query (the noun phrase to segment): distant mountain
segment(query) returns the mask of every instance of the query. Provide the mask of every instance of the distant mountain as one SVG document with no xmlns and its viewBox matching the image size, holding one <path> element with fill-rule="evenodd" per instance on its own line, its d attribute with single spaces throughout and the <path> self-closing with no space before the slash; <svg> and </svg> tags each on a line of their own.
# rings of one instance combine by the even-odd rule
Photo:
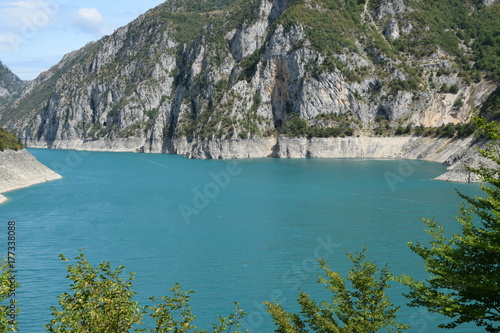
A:
<svg viewBox="0 0 500 333">
<path fill-rule="evenodd" d="M 114 33 L 65 56 L 61 62 L 27 85 L 21 98 L 1 112 L 0 123 L 15 132 L 28 146 L 115 150 L 138 150 L 148 152 L 176 152 L 193 150 L 203 142 L 284 137 L 323 137 L 376 135 L 423 134 L 431 127 L 440 127 L 440 132 L 450 136 L 471 133 L 465 127 L 474 111 L 481 109 L 498 86 L 500 75 L 500 3 L 491 0 L 291 0 L 168 0 Z"/>
<path fill-rule="evenodd" d="M 17 76 L 7 67 L 0 61 L 0 106 L 7 104 L 20 97 L 20 94 L 24 84 L 22 80 Z"/>
</svg>

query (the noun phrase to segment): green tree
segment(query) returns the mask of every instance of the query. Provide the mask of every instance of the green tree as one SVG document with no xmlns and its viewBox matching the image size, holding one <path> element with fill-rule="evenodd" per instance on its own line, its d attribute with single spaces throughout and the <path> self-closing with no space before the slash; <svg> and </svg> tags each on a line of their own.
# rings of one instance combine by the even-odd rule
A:
<svg viewBox="0 0 500 333">
<path fill-rule="evenodd" d="M 208 330 L 199 330 L 192 323 L 196 317 L 192 312 L 189 305 L 191 290 L 183 291 L 178 283 L 171 289 L 173 296 L 151 297 L 152 305 L 140 307 L 133 299 L 136 293 L 132 288 L 133 273 L 130 273 L 127 279 L 122 279 L 124 266 L 113 269 L 108 262 L 101 262 L 97 267 L 93 267 L 85 258 L 84 254 L 80 252 L 76 265 L 68 265 L 68 277 L 72 282 L 70 287 L 74 292 L 72 296 L 65 292 L 59 298 L 60 309 L 51 306 L 53 318 L 46 328 L 50 332 L 95 333 L 122 333 L 131 331 L 138 332 L 150 332 L 161 333 L 165 332 L 188 333 L 206 333 Z M 218 322 L 212 325 L 212 333 L 239 333 L 240 326 L 239 321 L 246 315 L 235 302 L 236 306 L 235 312 L 226 317 L 218 316 Z M 154 330 L 141 328 L 142 316 L 148 314 L 154 319 L 156 326 Z M 67 261 L 64 256 L 60 255 L 61 259 Z"/>
<path fill-rule="evenodd" d="M 78 262 L 74 265 L 69 264 L 67 278 L 72 281 L 71 288 L 74 294 L 63 293 L 59 298 L 60 309 L 51 306 L 53 318 L 46 327 L 49 332 L 97 333 L 119 333 L 128 332 L 134 324 L 141 323 L 142 314 L 137 303 L 132 300 L 136 294 L 132 289 L 133 273 L 126 279 L 122 279 L 123 266 L 113 269 L 108 262 L 101 262 L 96 269 L 86 260 L 84 254 L 81 253 L 75 258 Z M 60 255 L 61 260 L 67 260 L 64 256 Z"/>
<path fill-rule="evenodd" d="M 185 333 L 191 332 L 196 333 L 203 333 L 207 330 L 197 330 L 197 327 L 191 324 L 197 316 L 192 314 L 191 307 L 189 306 L 190 296 L 194 292 L 190 290 L 184 292 L 179 284 L 175 284 L 171 289 L 173 297 L 164 296 L 157 299 L 154 297 L 149 298 L 154 305 L 146 307 L 143 310 L 149 310 L 152 318 L 156 320 L 156 326 L 155 330 L 149 330 L 146 332 L 164 333 L 168 332 Z M 235 302 L 236 307 L 235 312 L 228 317 L 223 317 L 219 316 L 217 324 L 213 324 L 213 333 L 218 333 L 229 332 L 238 333 L 234 329 L 240 328 L 239 320 L 243 318 L 245 314 Z"/>
<path fill-rule="evenodd" d="M 18 313 L 18 310 L 16 302 L 14 298 L 15 292 L 19 286 L 12 274 L 12 270 L 8 261 L 5 259 L 0 261 L 0 310 L 2 315 L 0 317 L 0 333 L 11 332 L 18 332 L 18 322 L 16 318 Z"/>
<path fill-rule="evenodd" d="M 460 194 L 470 205 L 461 207 L 457 220 L 462 225 L 462 234 L 455 234 L 449 239 L 445 236 L 443 227 L 433 220 L 423 219 L 428 227 L 427 233 L 432 236 L 429 248 L 419 243 L 409 243 L 410 248 L 423 259 L 426 270 L 430 273 L 430 277 L 423 282 L 404 275 L 398 279 L 411 288 L 407 296 L 411 301 L 409 306 L 425 306 L 432 312 L 443 314 L 453 319 L 450 323 L 439 325 L 443 328 L 453 328 L 463 323 L 472 322 L 481 327 L 485 327 L 487 332 L 500 332 L 500 142 L 500 126 L 495 122 L 487 124 L 484 120 L 478 120 L 478 127 L 487 133 L 491 141 L 486 150 L 480 150 L 480 154 L 490 160 L 496 166 L 492 167 L 483 166 L 469 170 L 480 175 L 484 182 L 481 187 L 485 197 L 470 197 Z"/>
<path fill-rule="evenodd" d="M 306 121 L 302 119 L 301 119 L 299 114 L 294 112 L 295 113 L 292 113 L 290 118 L 286 123 L 284 129 L 285 134 L 289 136 L 296 137 L 302 137 L 306 135 L 307 133 L 307 128 L 308 126 Z"/>
<path fill-rule="evenodd" d="M 333 293 L 331 303 L 324 301 L 319 304 L 306 293 L 302 291 L 297 299 L 301 309 L 301 315 L 287 313 L 280 304 L 266 302 L 269 312 L 272 316 L 277 327 L 276 333 L 300 333 L 309 332 L 308 327 L 313 331 L 321 333 L 334 332 L 365 333 L 377 332 L 387 327 L 387 331 L 395 331 L 400 332 L 410 327 L 396 322 L 396 313 L 400 307 L 394 307 L 390 301 L 385 291 L 390 287 L 389 283 L 392 276 L 386 267 L 381 270 L 373 263 L 365 259 L 366 248 L 360 253 L 353 255 L 347 255 L 353 263 L 352 267 L 347 278 L 355 291 L 350 291 L 346 285 L 346 281 L 337 273 L 332 271 L 324 260 L 320 260 L 320 266 L 324 269 L 326 277 L 320 277 L 319 282 L 325 284 L 327 289 Z"/>
</svg>

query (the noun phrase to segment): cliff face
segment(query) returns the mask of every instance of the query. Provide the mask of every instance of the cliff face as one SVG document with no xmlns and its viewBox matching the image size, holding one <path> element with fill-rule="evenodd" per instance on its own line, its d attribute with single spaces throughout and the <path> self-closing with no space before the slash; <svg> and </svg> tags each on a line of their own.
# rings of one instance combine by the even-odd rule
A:
<svg viewBox="0 0 500 333">
<path fill-rule="evenodd" d="M 22 80 L 13 73 L 4 65 L 0 61 L 0 109 L 4 105 L 9 103 L 18 98 L 19 98 L 24 84 Z"/>
<path fill-rule="evenodd" d="M 46 167 L 38 161 L 35 157 L 25 150 L 23 149 L 18 151 L 8 150 L 0 151 L 0 193 L 4 193 L 10 191 L 53 180 L 61 178 L 61 176 Z M 7 200 L 4 196 L 0 195 L 0 204 Z"/>
<path fill-rule="evenodd" d="M 135 151 L 172 153 L 181 152 L 193 157 L 222 157 L 263 155 L 269 151 L 276 151 L 276 137 L 373 135 L 378 129 L 390 136 L 398 126 L 418 126 L 435 127 L 444 124 L 464 124 L 496 88 L 500 70 L 488 57 L 500 42 L 488 34 L 499 30 L 500 5 L 495 1 L 422 1 L 404 0 L 336 1 L 314 0 L 221 0 L 217 1 L 171 0 L 153 9 L 113 34 L 68 55 L 61 62 L 29 84 L 20 99 L 1 112 L 0 122 L 15 132 L 27 146 L 37 147 Z M 251 145 L 258 140 L 263 145 L 254 152 Z M 232 153 L 241 142 L 244 152 Z"/>
</svg>

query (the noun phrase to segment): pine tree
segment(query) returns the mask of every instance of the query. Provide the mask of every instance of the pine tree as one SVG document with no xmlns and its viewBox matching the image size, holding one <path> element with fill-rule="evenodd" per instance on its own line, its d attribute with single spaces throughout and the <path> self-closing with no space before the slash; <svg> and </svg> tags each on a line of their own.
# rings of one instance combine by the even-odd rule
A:
<svg viewBox="0 0 500 333">
<path fill-rule="evenodd" d="M 280 304 L 267 302 L 268 311 L 272 316 L 277 327 L 276 332 L 281 333 L 302 333 L 309 332 L 308 327 L 314 332 L 323 333 L 370 333 L 377 332 L 385 328 L 389 331 L 400 332 L 410 327 L 408 325 L 398 324 L 396 320 L 396 313 L 400 307 L 394 307 L 385 292 L 390 286 L 389 282 L 392 276 L 386 267 L 381 270 L 373 263 L 365 259 L 366 249 L 354 255 L 348 254 L 349 259 L 354 263 L 347 278 L 355 291 L 349 290 L 344 279 L 337 273 L 332 271 L 323 259 L 319 262 L 327 277 L 320 277 L 319 282 L 325 284 L 327 289 L 333 293 L 332 303 L 324 302 L 319 304 L 306 293 L 301 291 L 298 299 L 301 309 L 301 315 L 287 313 Z"/>
<path fill-rule="evenodd" d="M 409 306 L 426 306 L 429 311 L 442 314 L 453 319 L 450 323 L 439 325 L 443 328 L 453 328 L 463 323 L 470 322 L 485 328 L 487 332 L 500 332 L 500 142 L 500 127 L 496 122 L 488 123 L 478 119 L 478 127 L 484 131 L 491 140 L 486 150 L 480 150 L 480 154 L 492 162 L 494 167 L 482 165 L 478 168 L 469 168 L 480 176 L 484 182 L 481 187 L 485 197 L 470 197 L 459 194 L 469 204 L 461 207 L 457 220 L 462 224 L 462 234 L 456 234 L 450 239 L 445 238 L 443 227 L 432 220 L 425 219 L 424 221 L 428 227 L 427 233 L 433 237 L 428 248 L 420 243 L 409 243 L 409 247 L 424 260 L 425 267 L 431 276 L 424 282 L 418 281 L 408 276 L 402 276 L 399 280 L 410 287 L 410 292 L 406 295 L 411 301 Z"/>
</svg>

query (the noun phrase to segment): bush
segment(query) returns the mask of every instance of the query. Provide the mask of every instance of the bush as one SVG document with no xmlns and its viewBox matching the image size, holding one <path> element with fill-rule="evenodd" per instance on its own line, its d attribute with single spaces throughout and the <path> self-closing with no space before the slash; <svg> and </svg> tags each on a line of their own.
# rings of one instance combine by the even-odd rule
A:
<svg viewBox="0 0 500 333">
<path fill-rule="evenodd" d="M 489 96 L 487 100 L 484 104 L 481 110 L 481 116 L 485 117 L 488 121 L 496 120 L 500 118 L 500 87 L 499 87 Z"/>
<path fill-rule="evenodd" d="M 454 102 L 453 106 L 454 108 L 458 108 L 458 109 L 464 106 L 464 102 L 462 98 L 460 98 Z"/>
<path fill-rule="evenodd" d="M 419 125 L 414 128 L 414 134 L 417 136 L 422 136 L 424 133 L 425 129 L 423 125 Z"/>
<path fill-rule="evenodd" d="M 0 128 L 0 151 L 4 151 L 5 149 L 19 151 L 17 150 L 23 149 L 23 146 L 21 142 L 12 134 L 6 130 L 1 127 Z"/>
<path fill-rule="evenodd" d="M 462 124 L 456 125 L 456 127 L 457 133 L 459 137 L 466 137 L 472 135 L 476 131 L 477 127 L 475 123 L 469 123 L 467 124 Z"/>
<path fill-rule="evenodd" d="M 457 94 L 459 90 L 459 87 L 456 85 L 452 85 L 451 87 L 450 85 L 449 92 L 449 93 L 453 94 Z"/>
<path fill-rule="evenodd" d="M 446 125 L 444 125 L 444 124 L 437 128 L 436 130 L 436 134 L 440 137 L 447 137 L 451 138 L 451 137 L 455 136 L 456 131 L 455 124 L 450 123 Z"/>
<path fill-rule="evenodd" d="M 296 113 L 292 113 L 291 119 L 287 121 L 282 131 L 288 136 L 295 137 L 302 137 L 306 136 L 307 132 L 307 128 L 308 126 L 306 121 L 300 118 L 300 116 Z"/>
</svg>

